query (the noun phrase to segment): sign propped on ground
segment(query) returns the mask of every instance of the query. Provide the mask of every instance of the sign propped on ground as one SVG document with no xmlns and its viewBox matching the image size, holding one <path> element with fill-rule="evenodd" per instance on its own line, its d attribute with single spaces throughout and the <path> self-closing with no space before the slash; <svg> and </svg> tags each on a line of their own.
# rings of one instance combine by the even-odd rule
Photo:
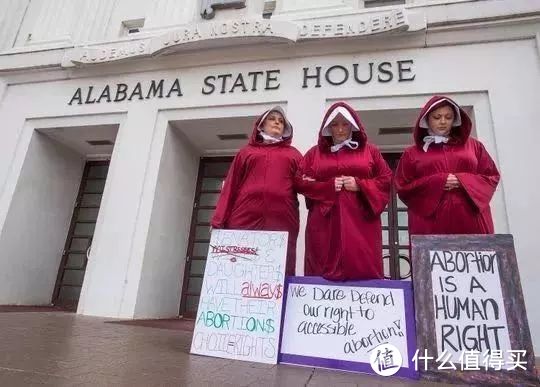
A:
<svg viewBox="0 0 540 387">
<path fill-rule="evenodd" d="M 419 368 L 425 377 L 432 380 L 466 383 L 514 384 L 535 385 L 539 382 L 535 375 L 534 357 L 512 237 L 511 235 L 448 235 L 444 236 L 411 236 L 415 304 L 416 308 L 417 338 L 419 353 Z"/>
<path fill-rule="evenodd" d="M 416 378 L 417 374 L 412 361 L 416 349 L 415 340 L 414 317 L 411 282 L 402 281 L 378 280 L 341 282 L 330 282 L 318 277 L 289 277 L 286 298 L 280 358 L 280 362 L 302 365 L 369 373 Z"/>
<path fill-rule="evenodd" d="M 191 353 L 217 357 L 273 364 L 277 363 L 284 287 L 284 278 L 288 233 L 271 231 L 213 230 L 211 237 L 191 348 Z"/>
</svg>

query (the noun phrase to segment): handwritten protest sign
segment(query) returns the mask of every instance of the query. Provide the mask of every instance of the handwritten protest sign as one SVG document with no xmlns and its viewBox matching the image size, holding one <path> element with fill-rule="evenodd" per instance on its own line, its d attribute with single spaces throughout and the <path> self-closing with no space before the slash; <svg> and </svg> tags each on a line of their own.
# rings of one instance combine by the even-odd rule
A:
<svg viewBox="0 0 540 387">
<path fill-rule="evenodd" d="M 418 348 L 423 357 L 424 365 L 419 368 L 429 380 L 472 383 L 526 383 L 534 379 L 534 357 L 512 239 L 510 235 L 450 235 L 444 236 L 411 236 Z"/>
<path fill-rule="evenodd" d="M 392 344 L 398 351 L 403 361 L 398 366 L 389 360 L 396 359 L 396 354 L 390 354 L 391 358 L 385 358 L 381 366 L 398 367 L 394 375 L 415 378 L 416 374 L 411 359 L 416 351 L 411 282 L 401 281 L 372 280 L 368 281 L 330 282 L 318 277 L 289 277 L 286 295 L 286 302 L 280 356 L 280 362 L 361 372 L 374 373 L 373 356 L 389 355 L 388 351 L 379 351 L 378 347 L 385 344 Z"/>
<path fill-rule="evenodd" d="M 191 348 L 191 353 L 226 358 L 273 364 L 277 363 L 284 285 L 284 278 L 288 233 L 281 232 L 233 230 L 213 230 L 211 238 Z"/>
<path fill-rule="evenodd" d="M 431 280 L 435 284 L 433 297 L 438 353 L 449 352 L 448 360 L 460 361 L 460 357 L 464 350 L 475 349 L 482 352 L 490 348 L 506 351 L 511 350 L 506 316 L 499 278 L 499 270 L 495 251 L 460 251 L 436 250 L 430 252 Z"/>
</svg>

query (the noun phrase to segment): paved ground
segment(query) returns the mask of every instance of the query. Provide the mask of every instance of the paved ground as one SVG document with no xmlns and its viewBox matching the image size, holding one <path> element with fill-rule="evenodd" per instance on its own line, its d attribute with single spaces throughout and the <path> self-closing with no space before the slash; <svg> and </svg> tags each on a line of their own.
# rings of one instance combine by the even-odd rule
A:
<svg viewBox="0 0 540 387">
<path fill-rule="evenodd" d="M 74 313 L 52 312 L 24 312 L 0 313 L 0 386 L 75 386 L 79 385 L 100 386 L 309 386 L 429 386 L 442 385 L 422 381 L 416 382 L 393 378 L 388 378 L 282 365 L 273 366 L 190 355 L 191 332 L 188 326 L 172 329 L 105 323 L 106 319 L 79 316 Z"/>
</svg>

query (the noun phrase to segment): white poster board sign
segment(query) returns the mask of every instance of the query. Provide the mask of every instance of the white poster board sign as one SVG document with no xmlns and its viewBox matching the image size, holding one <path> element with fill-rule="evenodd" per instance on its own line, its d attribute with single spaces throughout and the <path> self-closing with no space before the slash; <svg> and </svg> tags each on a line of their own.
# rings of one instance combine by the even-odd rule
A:
<svg viewBox="0 0 540 387">
<path fill-rule="evenodd" d="M 384 373 L 386 366 L 392 375 L 416 378 L 417 373 L 411 359 L 416 351 L 412 287 L 410 282 L 381 280 L 338 282 L 330 282 L 318 277 L 289 277 L 288 282 L 282 340 L 280 354 L 280 362 L 370 373 L 376 373 L 374 367 Z M 392 345 L 398 350 L 393 353 L 379 349 L 388 344 Z M 403 359 L 399 364 L 395 363 L 399 358 Z"/>
<path fill-rule="evenodd" d="M 435 321 L 438 355 L 444 357 L 446 361 L 451 361 L 455 363 L 463 363 L 465 352 L 474 350 L 482 353 L 488 350 L 502 350 L 505 355 L 511 349 L 508 326 L 500 282 L 500 278 L 497 255 L 495 251 L 485 251 L 431 250 L 430 255 L 431 276 L 433 291 L 433 304 L 435 315 Z M 502 366 L 506 369 L 510 367 L 509 363 Z"/>
<path fill-rule="evenodd" d="M 223 230 L 219 229 L 212 232 L 191 348 L 191 353 L 217 357 L 273 364 L 277 364 L 284 286 L 285 267 L 288 233 L 272 231 Z"/>
</svg>

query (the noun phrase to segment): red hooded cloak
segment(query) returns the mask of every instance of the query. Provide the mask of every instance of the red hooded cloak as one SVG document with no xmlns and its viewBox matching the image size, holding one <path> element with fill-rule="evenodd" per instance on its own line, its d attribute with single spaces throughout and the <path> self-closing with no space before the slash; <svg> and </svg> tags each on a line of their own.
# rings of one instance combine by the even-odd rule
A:
<svg viewBox="0 0 540 387">
<path fill-rule="evenodd" d="M 365 130 L 356 112 L 342 101 L 331 105 L 324 118 L 320 129 L 318 144 L 310 149 L 304 157 L 297 179 L 298 191 L 306 196 L 306 203 L 309 211 L 306 230 L 305 275 L 322 276 L 328 280 L 383 279 L 382 238 L 380 215 L 388 203 L 392 173 L 376 147 L 368 142 Z M 352 131 L 352 140 L 359 142 L 357 150 L 345 147 L 336 152 L 330 152 L 333 141 L 331 136 L 323 136 L 324 125 L 333 110 L 340 106 L 347 109 L 356 123 L 359 131 Z M 341 176 L 353 176 L 359 188 L 358 192 L 342 190 L 336 193 L 334 186 L 334 179 Z M 313 178 L 314 182 L 303 179 L 303 175 Z"/>
<path fill-rule="evenodd" d="M 281 109 L 274 108 L 261 115 L 256 121 L 249 143 L 238 152 L 231 165 L 224 183 L 211 223 L 214 228 L 253 230 L 282 231 L 288 231 L 288 241 L 286 271 L 286 275 L 294 275 L 296 260 L 296 245 L 299 228 L 299 215 L 297 194 L 294 189 L 294 179 L 302 157 L 299 151 L 291 145 L 293 134 L 293 128 L 287 120 Z M 270 111 L 279 111 L 285 117 L 285 127 L 282 141 L 274 144 L 264 144 L 258 128 Z"/>
<path fill-rule="evenodd" d="M 434 96 L 426 104 L 416 122 L 414 130 L 414 145 L 406 149 L 398 165 L 395 181 L 399 197 L 408 207 L 409 234 L 492 234 L 494 230 L 492 218 L 489 204 L 499 181 L 500 175 L 493 161 L 480 141 L 470 137 L 472 125 L 469 116 L 454 101 L 442 96 Z M 424 137 L 428 134 L 425 123 L 429 112 L 445 103 L 454 108 L 456 119 L 459 111 L 460 124 L 451 130 L 448 143 L 431 144 L 426 153 L 423 149 Z M 447 191 L 444 187 L 449 174 L 454 174 L 460 182 L 461 187 Z"/>
</svg>

